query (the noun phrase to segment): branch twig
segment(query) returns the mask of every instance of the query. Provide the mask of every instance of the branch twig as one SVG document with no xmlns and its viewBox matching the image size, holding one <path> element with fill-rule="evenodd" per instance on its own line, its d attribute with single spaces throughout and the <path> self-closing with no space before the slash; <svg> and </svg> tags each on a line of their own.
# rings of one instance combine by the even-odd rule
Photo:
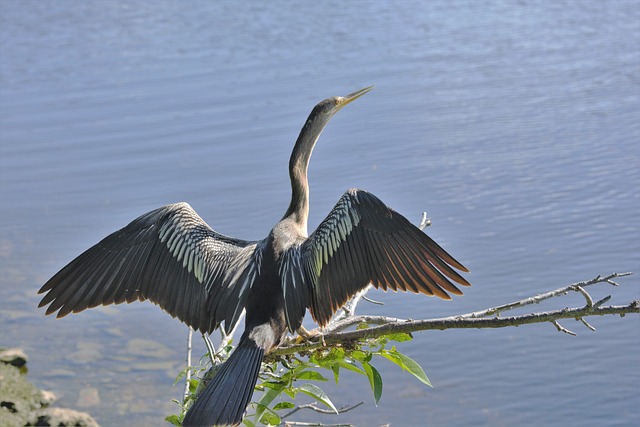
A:
<svg viewBox="0 0 640 427">
<path fill-rule="evenodd" d="M 589 316 L 640 314 L 640 300 L 633 301 L 626 305 L 616 306 L 601 306 L 610 299 L 610 296 L 595 302 L 583 288 L 597 283 L 610 283 L 613 278 L 631 275 L 633 273 L 615 273 L 604 277 L 600 276 L 590 280 L 569 285 L 544 294 L 480 311 L 461 315 L 435 319 L 413 320 L 400 319 L 381 316 L 354 316 L 334 323 L 330 332 L 324 335 L 324 342 L 330 346 L 339 346 L 346 343 L 360 342 L 394 333 L 407 333 L 419 331 L 470 328 L 496 328 L 546 322 L 552 322 L 559 331 L 575 334 L 558 324 L 558 320 L 572 318 L 582 321 L 588 329 L 595 330 L 582 318 Z M 514 308 L 536 303 L 560 295 L 566 294 L 571 291 L 579 292 L 585 297 L 586 305 L 582 307 L 570 308 L 506 317 L 488 317 Z M 307 342 L 277 349 L 270 353 L 271 357 L 310 351 L 322 347 L 322 342 Z M 348 327 L 364 323 L 378 326 L 357 330 L 345 331 Z"/>
<path fill-rule="evenodd" d="M 599 275 L 592 279 L 572 284 L 543 294 L 506 304 L 476 312 L 464 314 L 457 317 L 462 318 L 473 318 L 484 317 L 490 315 L 498 315 L 502 312 L 532 304 L 536 304 L 548 299 L 565 294 L 571 291 L 576 291 L 580 292 L 580 288 L 583 293 L 585 287 L 604 282 L 612 283 L 612 278 L 628 276 L 634 274 L 631 272 L 626 272 L 622 273 L 613 273 L 607 276 L 601 276 Z"/>
<path fill-rule="evenodd" d="M 187 366 L 185 377 L 185 385 L 183 393 L 183 407 L 189 395 L 189 388 L 191 376 L 191 364 L 192 356 L 191 358 L 192 352 L 192 343 L 193 329 L 190 327 L 188 327 L 187 347 L 186 362 L 186 368 Z"/>
<path fill-rule="evenodd" d="M 282 418 L 286 418 L 299 411 L 303 409 L 310 409 L 316 412 L 324 414 L 335 414 L 335 411 L 321 408 L 315 405 L 315 401 L 314 403 L 304 404 L 299 405 L 286 414 L 282 415 Z M 362 401 L 358 403 L 353 405 L 346 405 L 337 409 L 338 414 L 344 413 L 356 408 L 364 404 L 364 402 Z"/>
<path fill-rule="evenodd" d="M 323 414 L 335 414 L 334 410 L 327 410 L 317 406 L 313 403 L 299 405 L 286 414 L 282 415 L 282 419 L 288 417 L 302 409 L 310 409 L 316 412 Z M 330 425 L 318 423 L 311 423 L 291 421 L 285 421 L 284 423 L 285 427 L 292 426 L 305 426 L 328 427 L 351 427 L 353 424 L 330 424 Z M 346 405 L 342 407 L 337 409 L 338 413 L 341 414 L 347 412 L 360 406 L 364 404 L 362 401 L 358 403 L 353 405 Z"/>
</svg>

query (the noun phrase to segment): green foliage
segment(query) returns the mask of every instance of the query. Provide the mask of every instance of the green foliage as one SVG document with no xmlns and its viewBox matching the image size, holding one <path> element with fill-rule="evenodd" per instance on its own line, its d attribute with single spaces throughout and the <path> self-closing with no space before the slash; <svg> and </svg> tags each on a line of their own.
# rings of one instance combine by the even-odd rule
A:
<svg viewBox="0 0 640 427">
<path fill-rule="evenodd" d="M 338 383 L 341 371 L 347 370 L 367 377 L 372 393 L 374 402 L 377 406 L 382 397 L 383 385 L 382 377 L 374 365 L 379 359 L 386 359 L 413 375 L 424 384 L 432 386 L 424 371 L 416 361 L 398 351 L 395 345 L 388 348 L 390 342 L 404 342 L 412 339 L 411 334 L 399 333 L 385 336 L 362 343 L 336 347 L 318 349 L 302 356 L 286 356 L 264 363 L 256 389 L 260 392 L 259 399 L 251 404 L 243 423 L 246 427 L 269 426 L 279 425 L 282 421 L 296 406 L 296 398 L 301 394 L 311 397 L 317 403 L 325 406 L 337 414 L 338 410 L 330 398 L 318 384 L 329 381 L 328 377 Z M 165 420 L 178 427 L 184 416 L 184 408 L 179 415 L 168 416 Z M 184 407 L 188 407 L 197 387 L 198 379 L 191 379 L 190 395 Z M 182 371 L 178 378 L 184 377 L 186 371 Z"/>
<path fill-rule="evenodd" d="M 173 414 L 166 417 L 165 416 L 165 421 L 169 422 L 171 424 L 179 427 L 182 426 L 182 418 L 184 418 L 180 416 L 175 414 Z"/>
<path fill-rule="evenodd" d="M 189 386 L 188 395 L 185 400 L 181 402 L 175 399 L 171 400 L 179 406 L 179 413 L 170 415 L 165 417 L 165 421 L 176 426 L 182 426 L 182 422 L 186 413 L 186 411 L 191 405 L 196 395 L 201 382 L 200 377 L 210 378 L 211 374 L 207 370 L 207 368 L 203 361 L 208 359 L 208 356 L 203 357 L 199 366 L 191 366 L 181 371 L 174 382 L 174 386 L 184 379 L 187 373 L 190 372 Z"/>
<path fill-rule="evenodd" d="M 256 386 L 256 389 L 263 392 L 262 396 L 253 406 L 254 412 L 245 418 L 244 424 L 248 427 L 253 427 L 261 425 L 279 425 L 282 420 L 296 406 L 294 402 L 298 394 L 302 393 L 311 397 L 317 402 L 338 413 L 338 409 L 329 397 L 317 383 L 328 382 L 325 372 L 330 372 L 335 382 L 339 382 L 341 370 L 347 370 L 367 377 L 372 391 L 374 403 L 377 405 L 382 397 L 383 381 L 379 372 L 373 364 L 382 358 L 387 359 L 414 376 L 426 385 L 431 385 L 424 371 L 419 364 L 409 357 L 399 352 L 395 346 L 388 347 L 390 342 L 404 342 L 412 339 L 410 334 L 401 333 L 370 340 L 364 344 L 351 347 L 339 347 L 323 348 L 312 352 L 302 357 L 283 357 L 267 365 L 261 377 L 262 382 Z"/>
</svg>

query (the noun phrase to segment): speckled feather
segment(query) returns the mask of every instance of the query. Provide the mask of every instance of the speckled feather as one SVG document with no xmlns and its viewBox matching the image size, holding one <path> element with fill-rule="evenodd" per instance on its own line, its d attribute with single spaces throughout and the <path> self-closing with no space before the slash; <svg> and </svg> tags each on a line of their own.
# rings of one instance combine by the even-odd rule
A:
<svg viewBox="0 0 640 427">
<path fill-rule="evenodd" d="M 40 307 L 49 304 L 47 315 L 58 311 L 57 318 L 100 305 L 149 300 L 157 304 L 171 315 L 202 332 L 211 332 L 226 318 L 230 323 L 224 326 L 230 330 L 239 317 L 248 289 L 237 293 L 234 279 L 243 274 L 251 262 L 257 262 L 254 254 L 257 243 L 227 237 L 212 230 L 187 203 L 178 203 L 159 208 L 141 216 L 122 229 L 113 233 L 80 255 L 54 276 L 40 289 L 39 293 L 48 292 L 40 303 Z M 249 288 L 252 277 L 247 278 Z"/>
<path fill-rule="evenodd" d="M 298 315 L 300 306 L 309 307 L 314 320 L 321 325 L 325 325 L 336 310 L 355 294 L 371 283 L 377 288 L 407 291 L 451 299 L 447 292 L 458 295 L 463 294 L 450 280 L 465 286 L 470 286 L 451 266 L 463 271 L 468 270 L 463 266 L 423 232 L 372 194 L 363 190 L 350 189 L 341 198 L 326 218 L 301 246 L 293 249 L 298 253 L 287 254 L 286 260 L 297 260 L 296 264 L 283 269 L 300 271 L 297 275 L 292 273 L 282 276 L 287 312 L 294 311 Z M 300 286 L 303 280 L 307 286 Z"/>
</svg>

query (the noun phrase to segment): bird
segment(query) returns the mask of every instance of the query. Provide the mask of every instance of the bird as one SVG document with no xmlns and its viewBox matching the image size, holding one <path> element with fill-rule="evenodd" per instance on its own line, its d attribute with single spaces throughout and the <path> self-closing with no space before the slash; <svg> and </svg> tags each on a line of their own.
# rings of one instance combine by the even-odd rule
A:
<svg viewBox="0 0 640 427">
<path fill-rule="evenodd" d="M 48 314 L 57 313 L 57 318 L 98 306 L 148 300 L 196 330 L 209 334 L 219 327 L 229 334 L 245 311 L 245 328 L 235 349 L 186 413 L 183 426 L 234 426 L 241 423 L 255 386 L 264 356 L 281 345 L 289 333 L 302 332 L 302 321 L 307 311 L 319 326 L 325 326 L 340 307 L 370 283 L 381 290 L 406 291 L 447 299 L 463 293 L 456 285 L 471 286 L 461 273 L 469 271 L 424 232 L 368 191 L 354 188 L 347 190 L 327 216 L 310 235 L 307 230 L 309 207 L 308 167 L 312 152 L 325 126 L 340 109 L 370 91 L 373 85 L 347 95 L 327 98 L 313 108 L 299 134 L 289 160 L 291 200 L 283 216 L 263 240 L 247 241 L 217 233 L 185 202 L 170 204 L 144 214 L 79 255 L 44 284 L 38 293 L 45 294 L 39 304 Z"/>
</svg>

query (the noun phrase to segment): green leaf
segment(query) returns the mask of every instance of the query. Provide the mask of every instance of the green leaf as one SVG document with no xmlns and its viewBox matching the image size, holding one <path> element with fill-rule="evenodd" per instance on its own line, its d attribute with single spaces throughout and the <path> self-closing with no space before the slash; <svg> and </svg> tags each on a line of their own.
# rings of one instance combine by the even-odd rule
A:
<svg viewBox="0 0 640 427">
<path fill-rule="evenodd" d="M 255 420 L 262 420 L 262 416 L 265 411 L 271 403 L 276 397 L 280 395 L 285 388 L 283 384 L 278 384 L 270 383 L 268 388 L 264 389 L 266 390 L 257 405 L 255 416 Z"/>
<path fill-rule="evenodd" d="M 323 366 L 331 365 L 337 361 L 344 359 L 345 355 L 345 350 L 341 348 L 333 348 L 329 351 L 315 351 L 309 359 L 310 362 Z"/>
<path fill-rule="evenodd" d="M 298 375 L 296 379 L 301 380 L 305 380 L 324 381 L 324 382 L 329 381 L 325 377 L 318 372 L 314 371 L 307 370 L 302 372 Z"/>
<path fill-rule="evenodd" d="M 333 365 L 332 364 L 331 368 L 333 372 L 335 383 L 338 384 L 339 378 L 340 365 L 337 363 Z"/>
<path fill-rule="evenodd" d="M 350 360 L 343 360 L 338 362 L 339 366 L 362 375 L 365 375 L 365 372 L 360 368 L 354 362 Z"/>
<path fill-rule="evenodd" d="M 375 339 L 371 345 L 376 345 L 380 347 L 382 349 L 384 349 L 390 340 L 390 339 L 385 336 L 383 336 Z"/>
<path fill-rule="evenodd" d="M 291 409 L 295 407 L 295 404 L 291 402 L 287 401 L 283 401 L 281 402 L 280 402 L 273 407 L 273 411 L 274 410 Z"/>
<path fill-rule="evenodd" d="M 395 334 L 386 335 L 387 338 L 394 341 L 398 342 L 402 342 L 411 341 L 413 338 L 411 334 L 407 333 L 393 333 Z"/>
<path fill-rule="evenodd" d="M 265 381 L 259 385 L 266 389 L 280 390 L 284 388 L 284 384 L 280 382 L 266 381 Z"/>
<path fill-rule="evenodd" d="M 261 404 L 257 404 L 257 410 L 256 415 L 258 412 L 262 412 L 262 414 L 259 418 L 259 422 L 265 425 L 276 426 L 280 424 L 281 420 L 280 416 L 271 409 Z"/>
<path fill-rule="evenodd" d="M 179 382 L 185 377 L 187 372 L 190 368 L 188 367 L 185 369 L 184 369 L 178 374 L 173 383 L 174 386 Z"/>
<path fill-rule="evenodd" d="M 286 394 L 292 399 L 295 399 L 295 397 L 298 391 L 298 389 L 294 387 L 288 387 L 283 390 L 283 392 Z"/>
<path fill-rule="evenodd" d="M 308 370 L 310 366 L 311 367 L 315 367 L 315 364 L 308 362 L 300 361 L 296 361 L 295 366 L 293 366 L 289 365 L 288 367 L 283 364 L 288 371 L 292 373 L 293 378 L 297 378 L 297 376 L 303 372 Z M 282 375 L 286 375 L 286 373 Z"/>
<path fill-rule="evenodd" d="M 375 367 L 366 362 L 362 362 L 363 368 L 369 380 L 372 391 L 374 396 L 374 400 L 376 405 L 377 406 L 382 394 L 382 380 L 381 376 Z"/>
<path fill-rule="evenodd" d="M 362 351 L 360 350 L 353 350 L 355 351 L 351 352 L 351 356 L 355 359 L 362 362 L 369 362 L 371 359 L 371 353 Z"/>
<path fill-rule="evenodd" d="M 248 427 L 255 427 L 255 424 L 251 421 L 246 418 L 243 420 L 243 424 L 244 424 Z"/>
<path fill-rule="evenodd" d="M 200 380 L 193 378 L 189 381 L 189 390 L 190 394 L 195 394 L 195 393 L 200 382 Z"/>
<path fill-rule="evenodd" d="M 179 427 L 183 424 L 180 421 L 179 416 L 174 414 L 175 415 L 170 415 L 166 417 L 165 416 L 165 421 L 169 422 L 171 424 Z"/>
<path fill-rule="evenodd" d="M 326 393 L 319 387 L 314 384 L 310 383 L 306 383 L 301 385 L 298 389 L 299 391 L 304 393 L 319 401 L 325 405 L 330 408 L 338 415 L 338 411 Z"/>
<path fill-rule="evenodd" d="M 416 378 L 428 386 L 433 387 L 429 380 L 426 374 L 420 365 L 415 361 L 409 357 L 399 352 L 394 348 L 392 350 L 386 351 L 380 353 L 381 355 L 399 366 L 404 370 L 406 370 L 416 377 Z"/>
</svg>

